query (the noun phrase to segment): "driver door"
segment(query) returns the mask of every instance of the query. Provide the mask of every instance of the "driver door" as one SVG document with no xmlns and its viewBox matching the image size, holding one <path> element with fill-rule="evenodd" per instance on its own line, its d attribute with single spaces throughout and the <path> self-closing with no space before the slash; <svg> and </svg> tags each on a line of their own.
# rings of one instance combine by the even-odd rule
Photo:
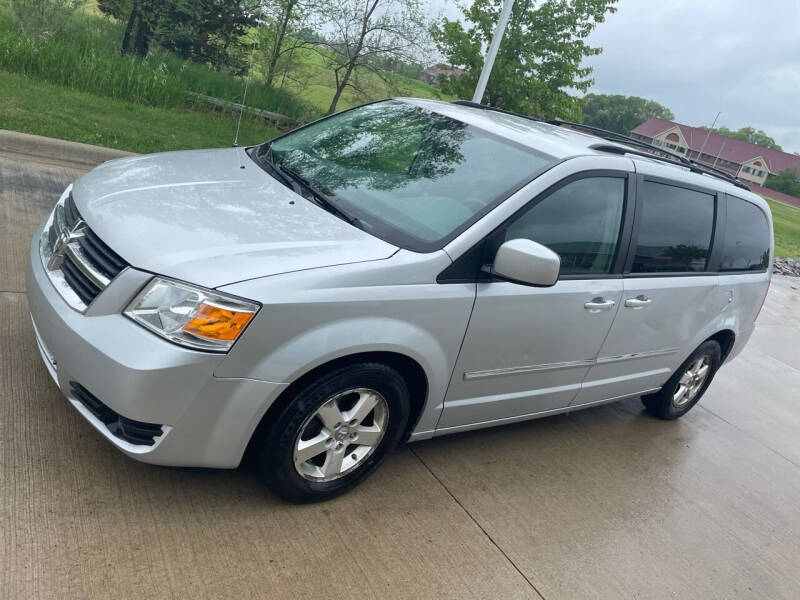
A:
<svg viewBox="0 0 800 600">
<path fill-rule="evenodd" d="M 500 244 L 510 239 L 527 238 L 547 246 L 561 256 L 561 268 L 558 281 L 552 287 L 542 288 L 496 279 L 478 283 L 475 305 L 445 400 L 438 429 L 456 429 L 511 420 L 566 407 L 576 396 L 610 329 L 622 297 L 621 250 L 632 216 L 627 209 L 629 181 L 628 173 L 612 171 L 591 171 L 567 178 L 532 201 L 485 241 L 489 263 Z"/>
</svg>

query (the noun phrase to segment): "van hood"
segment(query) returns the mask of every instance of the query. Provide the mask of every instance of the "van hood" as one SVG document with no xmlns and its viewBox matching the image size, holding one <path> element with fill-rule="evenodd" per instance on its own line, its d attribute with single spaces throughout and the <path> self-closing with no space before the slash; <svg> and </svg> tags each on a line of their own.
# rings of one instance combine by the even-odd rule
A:
<svg viewBox="0 0 800 600">
<path fill-rule="evenodd" d="M 264 171 L 240 148 L 174 152 L 119 159 L 104 164 L 79 178 L 73 185 L 73 197 L 80 214 L 98 236 L 133 267 L 212 288 L 248 279 L 326 266 L 389 258 L 398 248 L 351 225 L 287 188 Z"/>
</svg>

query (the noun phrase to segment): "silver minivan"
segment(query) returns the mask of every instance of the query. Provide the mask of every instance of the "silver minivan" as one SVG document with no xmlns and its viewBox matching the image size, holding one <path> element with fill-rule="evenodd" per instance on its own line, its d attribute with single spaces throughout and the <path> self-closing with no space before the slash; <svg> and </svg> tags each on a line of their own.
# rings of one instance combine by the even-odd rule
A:
<svg viewBox="0 0 800 600">
<path fill-rule="evenodd" d="M 232 468 L 250 451 L 268 485 L 290 501 L 311 501 L 333 497 L 368 477 L 397 443 L 545 416 L 638 396 L 657 418 L 676 419 L 698 402 L 721 364 L 736 355 L 748 341 L 768 289 L 773 249 L 771 215 L 766 203 L 728 175 L 623 136 L 572 124 L 548 123 L 477 105 L 399 98 L 366 105 L 325 118 L 256 147 L 178 152 L 120 159 L 103 164 L 69 185 L 32 241 L 28 271 L 30 310 L 43 362 L 70 403 L 110 442 L 132 458 L 156 464 Z"/>
</svg>

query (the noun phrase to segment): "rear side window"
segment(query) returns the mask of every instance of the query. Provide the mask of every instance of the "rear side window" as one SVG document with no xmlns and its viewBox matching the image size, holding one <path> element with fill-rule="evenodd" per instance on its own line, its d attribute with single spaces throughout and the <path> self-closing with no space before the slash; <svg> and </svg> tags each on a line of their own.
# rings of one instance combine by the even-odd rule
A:
<svg viewBox="0 0 800 600">
<path fill-rule="evenodd" d="M 700 272 L 706 269 L 710 251 L 714 220 L 714 195 L 649 181 L 645 181 L 640 192 L 642 200 L 642 214 L 640 220 L 638 239 L 631 271 L 635 273 L 680 272 Z"/>
<path fill-rule="evenodd" d="M 764 271 L 768 266 L 770 246 L 770 234 L 768 222 L 766 216 L 756 205 L 736 197 L 728 196 L 727 201 L 727 212 L 724 244 L 720 271 Z"/>
<path fill-rule="evenodd" d="M 561 261 L 561 274 L 606 274 L 611 272 L 616 252 L 623 211 L 626 179 L 619 177 L 587 177 L 570 182 L 553 192 L 537 203 L 510 224 L 506 231 L 505 240 L 524 238 L 541 243 L 560 255 Z"/>
</svg>

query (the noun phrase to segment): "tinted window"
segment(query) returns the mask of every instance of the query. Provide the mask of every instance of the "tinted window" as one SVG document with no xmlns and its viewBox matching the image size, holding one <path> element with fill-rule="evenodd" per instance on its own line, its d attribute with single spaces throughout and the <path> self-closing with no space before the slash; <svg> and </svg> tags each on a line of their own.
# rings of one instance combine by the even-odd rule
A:
<svg viewBox="0 0 800 600">
<path fill-rule="evenodd" d="M 769 226 L 765 215 L 758 207 L 751 203 L 728 195 L 727 206 L 727 213 L 721 270 L 726 271 L 764 270 L 768 267 L 770 244 L 770 237 Z"/>
<path fill-rule="evenodd" d="M 360 107 L 314 123 L 260 147 L 256 156 L 271 160 L 311 182 L 340 208 L 358 218 L 357 226 L 401 246 L 423 251 L 439 248 L 461 230 L 489 210 L 512 190 L 525 183 L 554 162 L 552 158 L 458 120 L 401 101 L 386 101 Z"/>
<path fill-rule="evenodd" d="M 561 274 L 602 274 L 611 272 L 618 240 L 625 195 L 625 179 L 616 177 L 590 177 L 571 182 L 560 188 L 536 204 L 509 226 L 506 233 L 505 240 L 525 238 L 541 243 L 559 254 L 561 258 Z"/>
<path fill-rule="evenodd" d="M 632 272 L 689 272 L 705 270 L 709 256 L 714 220 L 714 195 L 658 183 L 646 181 L 641 188 L 642 206 L 638 238 Z"/>
</svg>

